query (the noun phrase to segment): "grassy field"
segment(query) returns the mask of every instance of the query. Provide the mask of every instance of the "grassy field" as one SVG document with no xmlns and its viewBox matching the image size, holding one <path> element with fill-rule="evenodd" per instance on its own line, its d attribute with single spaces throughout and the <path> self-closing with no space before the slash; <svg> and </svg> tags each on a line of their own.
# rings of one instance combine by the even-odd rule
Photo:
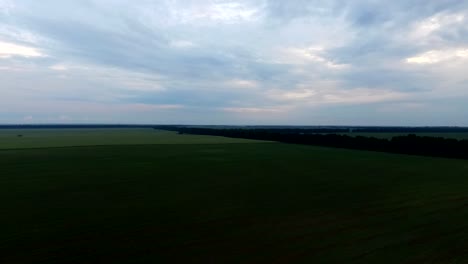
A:
<svg viewBox="0 0 468 264">
<path fill-rule="evenodd" d="M 230 143 L 248 143 L 254 142 L 252 140 L 196 135 L 179 135 L 175 132 L 155 130 L 150 128 L 132 129 L 134 128 L 124 129 L 121 128 L 117 129 L 61 129 L 57 130 L 51 129 L 0 129 L 0 149 L 15 149 L 32 148 L 55 147 L 80 146 L 111 145 L 134 145 L 157 144 L 207 144 Z"/>
<path fill-rule="evenodd" d="M 430 158 L 272 143 L 225 144 L 231 139 L 205 138 L 198 144 L 154 144 L 195 142 L 200 137 L 160 133 L 147 142 L 152 145 L 120 145 L 0 150 L 0 263 L 265 263 L 468 263 L 468 161 Z M 43 132 L 41 142 L 49 141 L 51 146 L 57 146 L 56 139 L 64 136 L 62 131 Z M 101 131 L 102 137 L 93 136 L 93 141 L 103 145 L 114 131 Z M 127 139 L 130 144 L 135 131 L 126 131 L 129 135 L 114 136 Z M 64 147 L 67 140 L 61 138 Z"/>
<path fill-rule="evenodd" d="M 343 133 L 344 135 L 355 136 L 375 137 L 378 138 L 391 138 L 395 136 L 405 136 L 409 134 L 415 134 L 419 136 L 437 137 L 452 138 L 460 140 L 464 139 L 468 139 L 468 133 L 449 133 L 451 132 L 443 133 L 364 133 L 359 132 L 355 133 Z"/>
</svg>

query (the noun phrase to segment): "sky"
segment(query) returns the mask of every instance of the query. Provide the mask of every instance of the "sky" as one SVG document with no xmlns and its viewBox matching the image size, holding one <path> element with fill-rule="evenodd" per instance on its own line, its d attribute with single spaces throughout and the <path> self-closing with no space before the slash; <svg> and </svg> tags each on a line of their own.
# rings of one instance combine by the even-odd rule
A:
<svg viewBox="0 0 468 264">
<path fill-rule="evenodd" d="M 9 124 L 66 123 L 252 125 L 380 125 L 403 126 L 468 126 L 468 0 L 395 0 L 391 1 L 363 0 L 241 0 L 237 1 L 203 0 L 0 0 L 0 122 Z"/>
</svg>

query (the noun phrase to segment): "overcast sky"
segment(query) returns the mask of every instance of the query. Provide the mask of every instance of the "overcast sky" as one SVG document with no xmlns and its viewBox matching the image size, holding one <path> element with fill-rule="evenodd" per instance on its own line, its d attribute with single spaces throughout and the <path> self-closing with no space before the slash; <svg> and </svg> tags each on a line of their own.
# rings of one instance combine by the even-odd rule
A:
<svg viewBox="0 0 468 264">
<path fill-rule="evenodd" d="M 197 0 L 0 0 L 0 123 L 149 123 L 323 125 L 468 125 L 468 0 L 316 0 L 247 0 L 241 1 Z"/>
</svg>

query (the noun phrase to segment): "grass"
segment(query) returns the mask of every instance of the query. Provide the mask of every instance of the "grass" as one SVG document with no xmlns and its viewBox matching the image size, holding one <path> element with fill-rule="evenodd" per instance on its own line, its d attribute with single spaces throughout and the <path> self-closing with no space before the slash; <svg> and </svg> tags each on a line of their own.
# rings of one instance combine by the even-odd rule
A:
<svg viewBox="0 0 468 264">
<path fill-rule="evenodd" d="M 0 149 L 16 149 L 33 148 L 56 147 L 82 146 L 105 145 L 134 145 L 157 144 L 207 144 L 230 143 L 250 143 L 255 141 L 250 140 L 198 135 L 179 135 L 175 132 L 155 130 L 150 128 L 146 128 L 136 129 L 132 128 L 126 129 L 117 129 L 28 129 L 0 129 Z"/>
<path fill-rule="evenodd" d="M 0 207 L 2 211 L 0 222 L 0 263 L 468 263 L 468 161 L 454 160 L 271 143 L 220 144 L 177 144 L 93 146 L 4 150 L 0 151 Z M 170 138 L 187 136 L 164 134 Z"/>
</svg>

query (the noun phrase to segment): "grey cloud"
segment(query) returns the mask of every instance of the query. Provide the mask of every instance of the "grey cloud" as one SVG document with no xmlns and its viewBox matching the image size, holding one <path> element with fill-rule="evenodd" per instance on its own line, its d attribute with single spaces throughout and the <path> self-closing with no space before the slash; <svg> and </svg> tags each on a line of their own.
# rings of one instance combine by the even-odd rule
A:
<svg viewBox="0 0 468 264">
<path fill-rule="evenodd" d="M 329 1 L 323 0 L 310 1 L 306 0 L 289 1 L 275 0 L 267 0 L 265 8 L 268 15 L 273 19 L 287 20 L 314 16 L 327 15 L 332 15 L 338 13 L 340 10 L 340 2 L 333 0 Z"/>
<path fill-rule="evenodd" d="M 464 79 L 458 74 L 467 64 L 461 61 L 455 66 L 457 74 L 446 75 L 447 70 L 436 73 L 431 69 L 406 64 L 404 59 L 434 49 L 441 50 L 468 45 L 468 27 L 460 23 L 432 29 L 431 35 L 420 41 L 409 36 L 414 25 L 434 15 L 464 14 L 468 20 L 468 2 L 449 0 L 377 1 L 368 0 L 346 1 L 342 0 L 318 1 L 301 0 L 293 1 L 274 0 L 242 1 L 229 1 L 235 8 L 231 10 L 228 4 L 210 8 L 213 3 L 218 4 L 223 1 L 156 1 L 102 0 L 68 1 L 49 0 L 41 1 L 26 0 L 17 2 L 8 14 L 0 16 L 0 40 L 36 48 L 48 56 L 37 58 L 14 56 L 0 59 L 0 68 L 23 68 L 23 81 L 14 82 L 12 78 L 0 76 L 0 90 L 18 89 L 32 98 L 79 102 L 90 101 L 94 103 L 165 104 L 183 105 L 188 108 L 199 109 L 195 119 L 199 122 L 203 121 L 203 113 L 211 113 L 217 109 L 241 107 L 248 109 L 280 107 L 278 102 L 269 99 L 269 90 L 295 91 L 304 87 L 315 87 L 325 83 L 333 83 L 330 92 L 363 88 L 401 92 L 424 97 L 428 91 L 438 90 L 443 78 L 453 78 L 453 89 L 462 89 Z M 345 121 L 353 118 L 351 114 L 341 114 L 352 108 L 355 113 L 369 112 L 372 107 L 336 105 L 319 111 L 322 115 L 332 116 L 329 120 Z M 298 121 L 308 122 L 306 113 L 310 110 L 291 103 L 287 105 Z M 227 83 L 232 80 L 242 80 L 258 84 L 255 88 L 230 87 Z M 62 72 L 48 68 L 63 64 L 90 67 L 86 72 L 72 67 Z M 150 88 L 153 83 L 161 89 L 135 89 L 126 83 L 139 80 Z M 30 90 L 26 83 L 36 82 L 56 89 L 35 88 Z M 186 110 L 177 110 L 177 116 L 190 115 Z M 289 56 L 280 53 L 291 48 L 295 53 Z M 219 116 L 235 118 L 220 111 Z M 388 120 L 396 120 L 392 112 Z M 284 121 L 283 116 L 278 116 L 278 122 Z M 101 75 L 110 75 L 103 81 Z M 94 67 L 101 69 L 93 74 Z M 21 97 L 12 93 L 11 98 Z M 252 19 L 240 19 L 244 15 Z"/>
</svg>

